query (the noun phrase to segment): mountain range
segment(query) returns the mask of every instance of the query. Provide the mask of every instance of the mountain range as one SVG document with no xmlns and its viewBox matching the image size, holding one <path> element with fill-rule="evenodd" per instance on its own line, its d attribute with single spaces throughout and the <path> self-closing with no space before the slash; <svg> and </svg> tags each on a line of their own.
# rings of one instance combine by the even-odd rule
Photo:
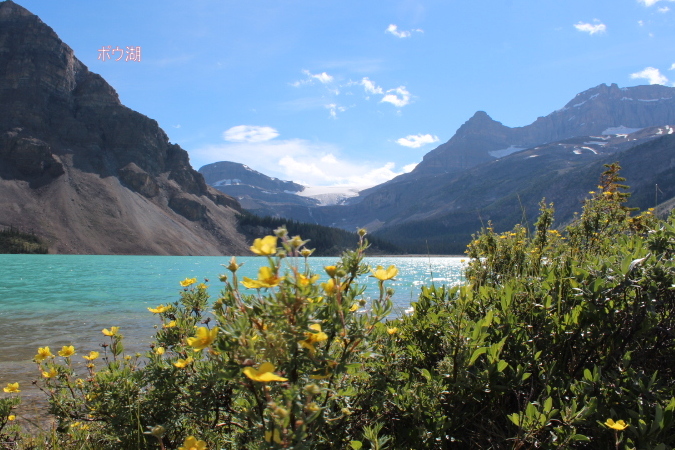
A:
<svg viewBox="0 0 675 450">
<path fill-rule="evenodd" d="M 0 3 L 0 158 L 0 226 L 30 230 L 42 238 L 54 253 L 107 254 L 247 254 L 251 231 L 269 233 L 264 223 L 247 214 L 246 226 L 241 227 L 241 211 L 352 230 L 362 227 L 412 253 L 461 253 L 472 234 L 490 221 L 498 232 L 519 223 L 533 224 L 540 199 L 555 203 L 557 227 L 570 222 L 595 185 L 604 165 L 619 160 L 632 193 L 631 206 L 671 209 L 675 201 L 675 88 L 658 85 L 627 87 L 603 84 L 578 94 L 563 107 L 522 127 L 507 127 L 479 110 L 446 142 L 426 154 L 414 170 L 375 187 L 344 192 L 337 188 L 313 188 L 269 177 L 239 163 L 222 161 L 193 170 L 185 150 L 170 141 L 157 122 L 122 105 L 114 89 L 100 76 L 88 70 L 50 28 L 29 11 L 9 0 Z"/>
<path fill-rule="evenodd" d="M 474 232 L 491 221 L 497 229 L 506 229 L 520 222 L 534 222 L 538 203 L 543 198 L 556 205 L 558 227 L 568 223 L 596 184 L 604 164 L 620 161 L 633 194 L 631 205 L 646 209 L 675 196 L 675 178 L 670 176 L 675 165 L 674 129 L 675 125 L 675 88 L 658 85 L 624 87 L 602 84 L 577 95 L 560 109 L 525 126 L 512 128 L 494 120 L 485 112 L 478 111 L 458 129 L 451 139 L 428 153 L 412 172 L 401 175 L 385 183 L 362 191 L 342 205 L 312 206 L 279 202 L 276 206 L 276 215 L 348 229 L 364 227 L 412 252 L 461 253 Z"/>
</svg>

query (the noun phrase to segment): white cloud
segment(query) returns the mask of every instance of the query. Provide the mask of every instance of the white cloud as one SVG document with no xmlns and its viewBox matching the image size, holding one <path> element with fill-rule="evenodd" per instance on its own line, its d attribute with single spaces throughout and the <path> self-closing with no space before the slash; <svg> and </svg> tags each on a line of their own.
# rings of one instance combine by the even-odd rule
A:
<svg viewBox="0 0 675 450">
<path fill-rule="evenodd" d="M 306 79 L 293 82 L 291 85 L 295 87 L 298 87 L 305 84 L 313 84 L 315 80 L 319 81 L 320 83 L 325 84 L 331 83 L 334 81 L 334 77 L 324 72 L 317 74 L 313 74 L 308 70 L 301 71 L 308 77 Z"/>
<path fill-rule="evenodd" d="M 218 161 L 234 161 L 244 164 L 267 175 L 286 180 L 292 180 L 306 185 L 321 186 L 343 185 L 354 186 L 373 186 L 384 182 L 402 173 L 404 169 L 397 170 L 393 162 L 373 162 L 365 161 L 360 157 L 351 158 L 342 156 L 337 146 L 298 139 L 291 139 L 249 143 L 245 142 L 217 145 L 211 145 L 190 151 L 190 159 L 198 166 Z"/>
<path fill-rule="evenodd" d="M 673 63 L 669 69 L 670 70 L 675 70 L 675 63 Z"/>
<path fill-rule="evenodd" d="M 364 88 L 367 93 L 376 94 L 384 94 L 382 88 L 378 86 L 367 77 L 364 77 L 359 84 L 361 84 Z"/>
<path fill-rule="evenodd" d="M 426 144 L 437 142 L 440 140 L 437 136 L 433 136 L 429 134 L 422 135 L 421 133 L 417 135 L 409 135 L 404 138 L 400 138 L 395 141 L 402 146 L 413 148 L 418 148 Z"/>
<path fill-rule="evenodd" d="M 330 103 L 332 104 L 324 105 L 325 108 L 329 109 L 329 111 L 330 117 L 334 119 L 337 118 L 337 113 L 346 111 L 346 108 L 338 105 L 334 103 Z"/>
<path fill-rule="evenodd" d="M 662 0 L 638 0 L 638 2 L 643 4 L 647 7 L 653 6 L 653 5 Z M 669 1 L 675 1 L 675 0 L 666 0 Z"/>
<path fill-rule="evenodd" d="M 670 8 L 666 6 L 662 7 L 660 7 L 656 10 L 661 13 L 665 13 L 671 10 L 670 9 Z"/>
<path fill-rule="evenodd" d="M 337 159 L 335 157 L 332 153 L 328 153 L 330 154 L 327 154 L 320 159 L 321 162 L 326 163 L 332 164 L 337 163 Z"/>
<path fill-rule="evenodd" d="M 235 142 L 244 142 L 251 143 L 267 141 L 273 139 L 279 135 L 278 131 L 272 127 L 262 126 L 240 125 L 239 126 L 235 126 L 227 130 L 223 133 L 223 137 L 226 141 Z"/>
<path fill-rule="evenodd" d="M 399 31 L 397 25 L 393 24 L 390 24 L 385 31 L 386 32 L 391 34 L 399 38 L 406 38 L 411 36 L 413 31 L 414 32 L 419 32 L 423 33 L 423 29 L 413 29 L 409 31 Z"/>
<path fill-rule="evenodd" d="M 638 25 L 642 27 L 643 25 L 644 27 L 644 22 L 643 20 L 639 20 L 638 23 Z"/>
<path fill-rule="evenodd" d="M 647 79 L 649 82 L 649 84 L 664 84 L 668 83 L 668 79 L 660 73 L 659 69 L 652 67 L 648 67 L 643 70 L 639 72 L 634 73 L 630 75 L 630 79 Z"/>
<path fill-rule="evenodd" d="M 606 30 L 606 25 L 600 22 L 595 18 L 593 24 L 589 23 L 580 22 L 574 25 L 575 28 L 580 31 L 589 33 L 591 35 L 598 33 L 604 33 Z"/>
<path fill-rule="evenodd" d="M 393 89 L 388 90 L 386 95 L 382 98 L 381 102 L 386 102 L 390 103 L 399 108 L 408 105 L 411 97 L 410 93 L 406 90 L 405 86 L 400 86 L 400 87 Z"/>
<path fill-rule="evenodd" d="M 403 169 L 404 173 L 408 173 L 415 169 L 415 167 L 419 164 L 417 163 L 413 163 L 403 166 Z"/>
</svg>

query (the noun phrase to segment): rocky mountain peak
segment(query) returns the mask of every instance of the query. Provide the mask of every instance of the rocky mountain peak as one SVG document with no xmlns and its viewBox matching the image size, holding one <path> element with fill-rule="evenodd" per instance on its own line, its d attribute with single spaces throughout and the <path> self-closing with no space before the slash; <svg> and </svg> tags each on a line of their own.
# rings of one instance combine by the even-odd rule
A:
<svg viewBox="0 0 675 450">
<path fill-rule="evenodd" d="M 36 17 L 26 9 L 10 0 L 5 0 L 7 1 L 0 2 L 0 18 L 16 16 L 32 16 Z"/>
<path fill-rule="evenodd" d="M 235 200 L 207 186 L 202 176 L 190 166 L 188 153 L 177 145 L 170 143 L 166 134 L 155 121 L 122 105 L 116 92 L 101 76 L 89 71 L 52 29 L 24 8 L 11 1 L 0 2 L 0 165 L 0 225 L 29 226 L 53 243 L 57 252 L 76 253 L 119 253 L 210 254 L 244 248 L 244 238 L 235 231 L 236 223 L 233 212 L 241 208 Z M 237 241 L 231 245 L 222 238 Z"/>
</svg>

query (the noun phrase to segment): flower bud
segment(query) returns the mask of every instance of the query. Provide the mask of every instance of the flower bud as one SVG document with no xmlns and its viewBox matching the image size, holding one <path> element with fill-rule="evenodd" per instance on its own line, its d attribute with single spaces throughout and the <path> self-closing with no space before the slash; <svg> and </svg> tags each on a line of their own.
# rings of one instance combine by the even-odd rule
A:
<svg viewBox="0 0 675 450">
<path fill-rule="evenodd" d="M 164 435 L 166 431 L 165 427 L 161 426 L 162 425 L 158 425 L 153 427 L 148 427 L 149 429 L 149 434 L 159 439 L 161 439 L 163 435 Z"/>
<path fill-rule="evenodd" d="M 364 228 L 360 228 L 357 232 L 360 237 L 364 237 L 367 233 L 367 230 Z"/>
<path fill-rule="evenodd" d="M 304 387 L 304 390 L 306 394 L 311 395 L 316 395 L 320 394 L 321 390 L 317 385 L 312 383 Z"/>
<path fill-rule="evenodd" d="M 274 230 L 274 233 L 277 237 L 282 238 L 286 236 L 287 236 L 288 232 L 285 227 L 286 226 L 282 226 Z"/>
<path fill-rule="evenodd" d="M 233 256 L 230 261 L 229 266 L 228 264 L 227 269 L 234 273 L 235 272 L 242 266 L 239 264 L 237 264 L 236 257 Z"/>
</svg>

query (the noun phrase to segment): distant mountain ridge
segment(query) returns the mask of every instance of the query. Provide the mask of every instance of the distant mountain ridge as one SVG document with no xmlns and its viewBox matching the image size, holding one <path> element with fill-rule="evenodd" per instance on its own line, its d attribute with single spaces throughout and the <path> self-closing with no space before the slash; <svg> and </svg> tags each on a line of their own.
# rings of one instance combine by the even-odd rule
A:
<svg viewBox="0 0 675 450">
<path fill-rule="evenodd" d="M 244 237 L 236 228 L 236 215 L 241 209 L 237 201 L 208 186 L 201 175 L 190 166 L 187 152 L 170 141 L 157 122 L 122 105 L 114 89 L 100 76 L 88 70 L 50 28 L 28 10 L 9 0 L 0 3 L 0 103 L 4 106 L 0 110 L 0 225 L 12 225 L 33 230 L 47 241 L 52 251 L 57 253 L 200 254 L 245 253 L 247 245 Z"/>
<path fill-rule="evenodd" d="M 620 88 L 615 84 L 602 84 L 578 94 L 562 108 L 536 120 L 529 125 L 512 128 L 505 126 L 489 117 L 486 112 L 480 111 L 460 127 L 451 139 L 425 155 L 423 159 L 411 173 L 399 176 L 404 179 L 463 170 L 496 158 L 489 153 L 510 149 L 526 149 L 545 143 L 558 141 L 577 136 L 601 135 L 606 129 L 619 127 L 634 128 L 642 128 L 675 123 L 675 88 L 658 85 L 641 86 Z"/>
<path fill-rule="evenodd" d="M 510 227 L 528 217 L 536 217 L 538 201 L 544 196 L 556 204 L 558 225 L 570 220 L 574 211 L 580 211 L 583 200 L 602 172 L 602 164 L 620 160 L 632 165 L 623 170 L 637 179 L 627 181 L 634 191 L 633 206 L 654 207 L 649 185 L 657 184 L 663 200 L 675 195 L 675 178 L 666 176 L 675 165 L 674 133 L 675 129 L 675 88 L 658 85 L 619 88 L 616 84 L 603 84 L 578 94 L 562 108 L 523 127 L 510 128 L 494 120 L 485 112 L 479 111 L 460 127 L 450 140 L 428 153 L 413 171 L 361 192 L 345 204 L 325 206 L 277 205 L 276 214 L 293 219 L 352 230 L 362 226 L 411 252 L 426 252 L 427 246 L 440 253 L 461 253 L 473 232 L 490 220 L 498 227 Z M 649 154 L 648 159 L 640 160 L 639 151 Z"/>
</svg>

